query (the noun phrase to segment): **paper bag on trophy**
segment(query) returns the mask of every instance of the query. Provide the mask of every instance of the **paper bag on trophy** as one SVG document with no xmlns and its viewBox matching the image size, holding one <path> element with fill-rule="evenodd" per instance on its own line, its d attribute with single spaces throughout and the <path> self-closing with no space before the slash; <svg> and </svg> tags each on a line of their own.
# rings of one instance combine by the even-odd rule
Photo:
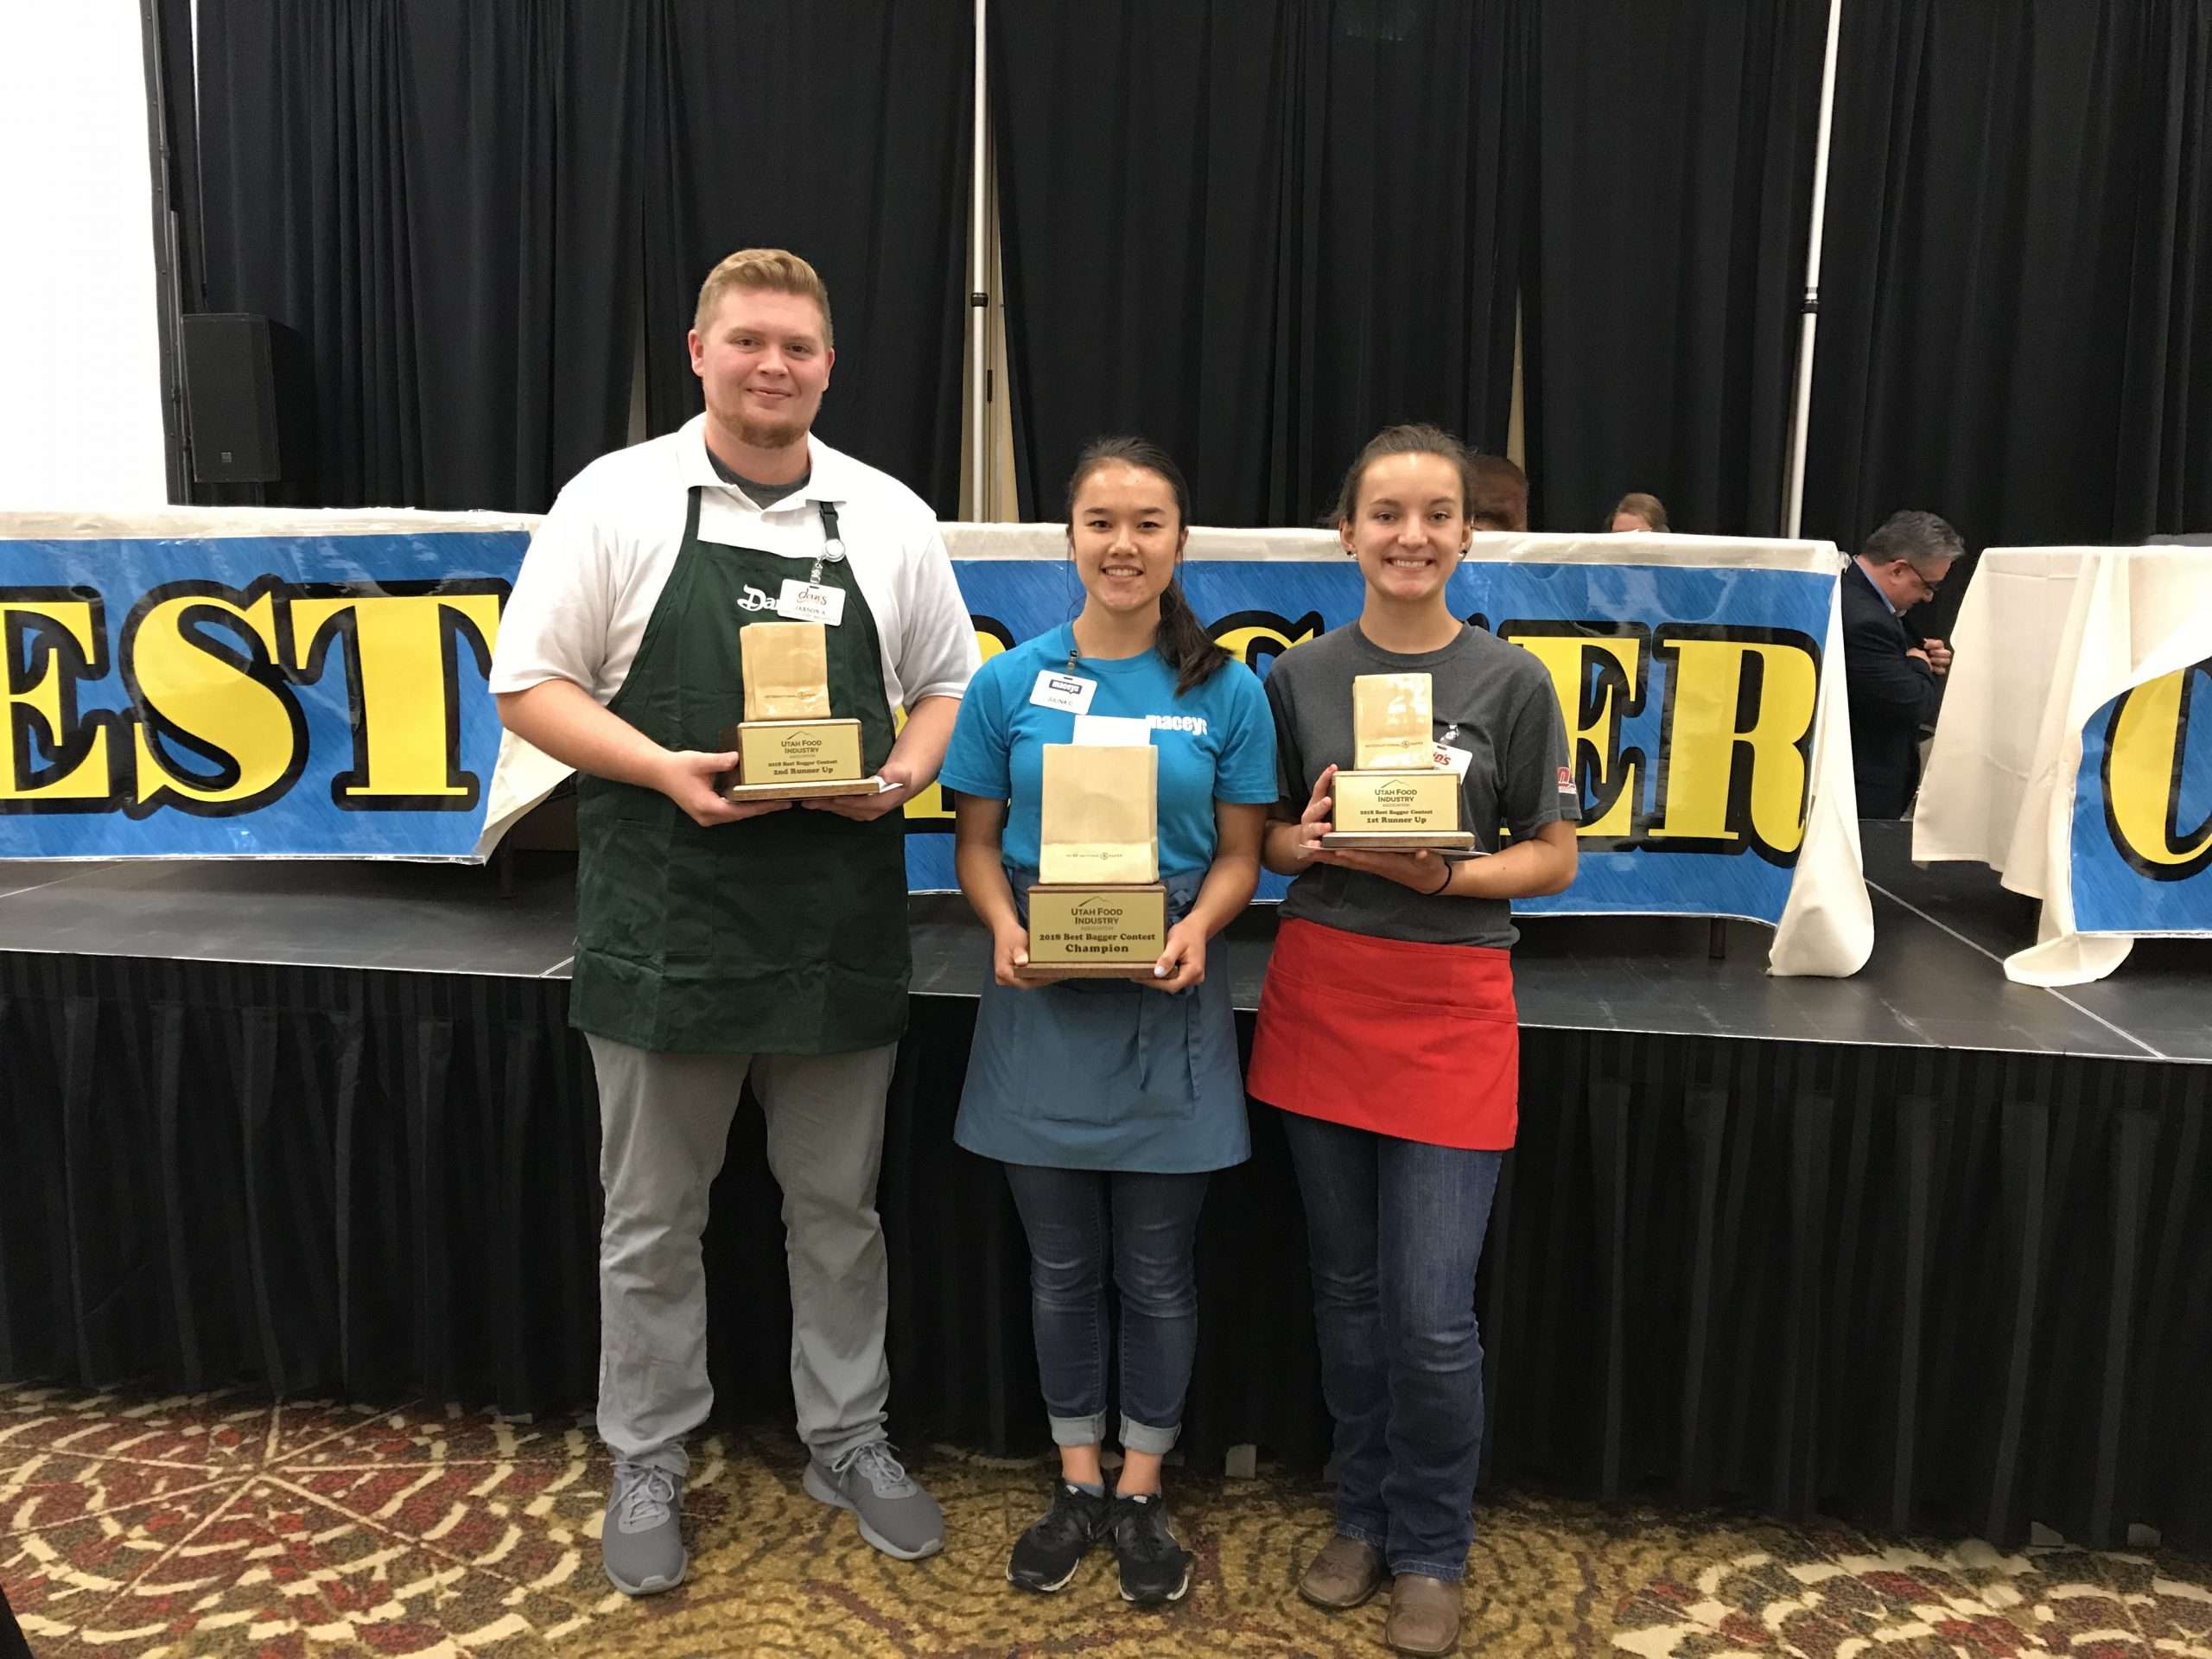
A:
<svg viewBox="0 0 2212 1659">
<path fill-rule="evenodd" d="M 747 624 L 740 629 L 745 718 L 748 721 L 830 719 L 825 630 L 820 622 L 779 621 Z"/>
<path fill-rule="evenodd" d="M 1432 678 L 1427 672 L 1359 675 L 1353 681 L 1355 749 L 1353 769 L 1360 771 L 1427 770 L 1434 767 Z"/>
<path fill-rule="evenodd" d="M 1154 746 L 1047 745 L 1043 747 L 1040 823 L 1040 880 L 1046 884 L 1135 885 L 1156 882 L 1159 878 L 1156 811 L 1158 750 Z"/>
</svg>

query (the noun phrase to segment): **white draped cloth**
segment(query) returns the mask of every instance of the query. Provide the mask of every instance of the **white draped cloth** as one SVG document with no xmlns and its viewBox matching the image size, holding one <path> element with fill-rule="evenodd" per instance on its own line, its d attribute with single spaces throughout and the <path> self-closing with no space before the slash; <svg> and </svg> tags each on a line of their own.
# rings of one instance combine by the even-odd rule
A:
<svg viewBox="0 0 2212 1659">
<path fill-rule="evenodd" d="M 2212 657 L 2212 550 L 2183 547 L 1988 549 L 1961 609 L 1951 643 L 1956 656 L 1914 818 L 1915 861 L 1972 860 L 1999 870 L 2005 887 L 2044 901 L 2037 943 L 2005 960 L 2007 976 L 2018 982 L 2044 986 L 2082 984 L 2108 976 L 2127 958 L 2132 937 L 2077 931 L 2071 882 L 2074 810 L 2084 728 L 2096 712 L 2124 692 Z"/>
</svg>

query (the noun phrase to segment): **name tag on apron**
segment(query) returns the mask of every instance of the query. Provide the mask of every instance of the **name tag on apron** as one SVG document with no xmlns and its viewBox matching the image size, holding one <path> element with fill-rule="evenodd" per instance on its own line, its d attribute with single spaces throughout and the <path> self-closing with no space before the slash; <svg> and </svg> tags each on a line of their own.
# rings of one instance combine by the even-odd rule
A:
<svg viewBox="0 0 2212 1659">
<path fill-rule="evenodd" d="M 1098 688 L 1096 682 L 1063 672 L 1039 671 L 1029 702 L 1037 706 L 1080 715 L 1086 714 Z"/>
<path fill-rule="evenodd" d="M 780 595 L 775 607 L 777 614 L 792 620 L 819 622 L 830 626 L 841 625 L 846 594 L 844 589 L 787 578 L 781 584 Z"/>
<path fill-rule="evenodd" d="M 1086 715 L 1082 713 L 1075 720 L 1072 741 L 1077 746 L 1111 747 L 1143 747 L 1151 742 L 1149 724 L 1141 718 Z"/>
<path fill-rule="evenodd" d="M 1439 742 L 1433 744 L 1433 758 L 1434 765 L 1440 768 L 1449 768 L 1459 778 L 1465 779 L 1472 758 L 1471 752 L 1456 746 Z"/>
</svg>

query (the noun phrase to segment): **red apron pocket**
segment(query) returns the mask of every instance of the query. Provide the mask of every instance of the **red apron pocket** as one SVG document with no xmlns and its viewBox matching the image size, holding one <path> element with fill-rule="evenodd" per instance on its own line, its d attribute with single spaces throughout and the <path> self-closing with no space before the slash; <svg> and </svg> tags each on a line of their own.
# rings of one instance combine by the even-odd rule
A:
<svg viewBox="0 0 2212 1659">
<path fill-rule="evenodd" d="M 1254 1096 L 1287 1110 L 1430 1144 L 1484 1149 L 1510 1147 L 1516 1122 L 1518 1039 L 1507 952 L 1377 939 L 1293 918 L 1281 923 L 1263 990 L 1248 1087 Z"/>
</svg>

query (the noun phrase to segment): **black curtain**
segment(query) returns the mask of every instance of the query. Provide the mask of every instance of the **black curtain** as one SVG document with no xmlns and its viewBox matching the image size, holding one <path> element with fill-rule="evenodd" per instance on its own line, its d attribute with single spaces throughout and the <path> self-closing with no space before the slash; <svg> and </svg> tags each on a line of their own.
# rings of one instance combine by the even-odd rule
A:
<svg viewBox="0 0 2212 1659">
<path fill-rule="evenodd" d="M 209 309 L 264 313 L 297 337 L 312 378 L 312 430 L 287 429 L 287 499 L 308 505 L 543 510 L 574 471 L 622 439 L 628 410 L 639 247 L 633 87 L 639 30 L 628 6 L 580 7 L 550 0 L 459 7 L 442 0 L 334 0 L 305 7 L 274 0 L 200 0 L 198 63 Z"/>
<path fill-rule="evenodd" d="M 205 498 L 192 479 L 182 439 L 181 349 L 173 314 L 203 311 L 205 258 L 200 201 L 192 0 L 145 0 L 142 16 L 150 114 L 154 122 L 154 225 L 162 403 L 168 493 L 171 502 L 188 503 Z"/>
<path fill-rule="evenodd" d="M 1285 251 L 1289 93 L 1300 10 L 1294 0 L 1192 4 L 1189 0 L 1113 0 L 1094 6 L 1021 5 L 993 8 L 989 62 L 1017 490 L 1023 518 L 1050 518 L 1062 513 L 1064 484 L 1078 448 L 1093 435 L 1136 431 L 1163 443 L 1190 478 L 1199 521 L 1226 524 L 1282 523 L 1292 499 L 1279 447 L 1277 402 L 1295 393 L 1273 358 L 1277 313 L 1292 302 Z"/>
<path fill-rule="evenodd" d="M 1056 517 L 1064 479 L 1080 444 L 1103 431 L 1140 430 L 1166 444 L 1191 476 L 1198 519 L 1228 525 L 1313 523 L 1357 447 L 1389 420 L 1433 419 L 1492 449 L 1503 448 L 1510 396 L 1515 285 L 1520 255 L 1525 23 L 1503 0 L 1269 0 L 1269 4 L 1123 0 L 1099 7 L 1012 7 L 994 13 L 992 79 L 1020 499 L 1024 517 Z"/>
<path fill-rule="evenodd" d="M 2032 1518 L 2101 1545 L 2143 1520 L 2184 1548 L 2212 1542 L 2212 1067 L 1948 1051 L 1530 1029 L 1523 1033 L 1522 1138 L 1499 1189 L 1479 1283 L 1496 1480 L 1541 1480 L 1607 1498 L 1640 1492 L 2020 1541 Z M 370 1402 L 428 1395 L 532 1413 L 589 1406 L 596 1341 L 597 1116 L 589 1064 L 561 981 L 0 954 L 0 1379 L 199 1391 L 240 1382 Z M 889 1098 L 880 1197 L 893 1274 L 888 1336 L 894 1433 L 1007 1452 L 1044 1451 L 1020 1229 L 999 1169 L 950 1138 L 975 1017 L 972 1000 L 917 996 Z M 1254 1157 L 1211 1187 L 1198 1255 L 1203 1323 L 1183 1446 L 1198 1465 L 1246 1440 L 1309 1467 L 1326 1453 L 1300 1207 L 1276 1113 L 1253 1109 Z M 707 1231 L 713 1376 L 725 1420 L 789 1421 L 786 1265 L 758 1112 L 739 1114 Z"/>
<path fill-rule="evenodd" d="M 747 246 L 785 246 L 810 260 L 830 289 L 838 357 L 817 428 L 825 441 L 906 481 L 948 518 L 958 511 L 973 63 L 972 7 L 963 0 L 761 0 L 740 7 L 703 0 L 664 0 L 645 10 L 643 185 L 647 387 L 652 429 L 671 431 L 702 407 L 685 342 L 701 282 L 724 255 Z"/>
<path fill-rule="evenodd" d="M 2199 0 L 2019 0 L 1965 8 L 1934 0 L 1855 0 L 1846 10 L 1837 92 L 1807 501 L 1807 528 L 1853 549 L 1889 512 L 1909 505 L 1941 512 L 1973 545 L 2124 541 L 2212 523 L 2212 191 L 2211 11 Z"/>
<path fill-rule="evenodd" d="M 1814 145 L 1827 6 L 1825 0 L 1780 0 L 1758 6 L 1654 6 L 1639 0 L 1546 0 L 1535 9 L 1533 238 L 1524 301 L 1527 449 L 1537 528 L 1561 531 L 1602 529 L 1612 504 L 1630 489 L 1653 492 L 1666 502 L 1673 528 L 1707 533 L 1774 535 L 1782 524 L 1784 452 L 1809 222 Z"/>
<path fill-rule="evenodd" d="M 2212 532 L 2212 7 L 2199 0 L 2164 0 L 2152 7 L 2147 44 L 2149 64 L 2136 132 L 2137 200 L 2133 264 L 2128 293 L 2115 495 L 2115 531 L 2126 540 L 2147 533 Z"/>
</svg>

